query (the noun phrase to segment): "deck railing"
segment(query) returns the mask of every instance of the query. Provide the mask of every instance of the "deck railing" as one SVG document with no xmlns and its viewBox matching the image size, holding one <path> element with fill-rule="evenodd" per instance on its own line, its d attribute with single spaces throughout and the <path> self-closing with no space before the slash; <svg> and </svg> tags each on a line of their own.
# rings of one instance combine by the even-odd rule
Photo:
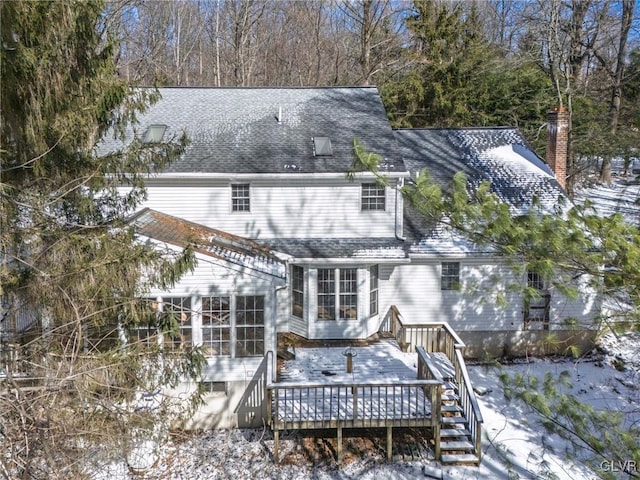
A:
<svg viewBox="0 0 640 480">
<path fill-rule="evenodd" d="M 381 326 L 381 330 L 391 332 L 400 346 L 406 351 L 413 351 L 418 347 L 423 347 L 427 353 L 443 352 L 455 368 L 455 380 L 459 388 L 460 405 L 466 418 L 475 446 L 478 459 L 481 460 L 481 434 L 483 419 L 476 396 L 469 378 L 462 352 L 465 347 L 464 343 L 447 322 L 436 322 L 421 324 L 408 324 L 402 317 L 396 306 L 391 306 Z"/>
<path fill-rule="evenodd" d="M 272 428 L 280 430 L 288 429 L 343 428 L 371 428 L 389 426 L 432 426 L 435 417 L 432 413 L 432 402 L 439 397 L 441 381 L 433 380 L 416 380 L 391 383 L 383 382 L 319 384 L 291 383 L 276 383 L 268 387 L 269 396 L 273 405 Z"/>
</svg>

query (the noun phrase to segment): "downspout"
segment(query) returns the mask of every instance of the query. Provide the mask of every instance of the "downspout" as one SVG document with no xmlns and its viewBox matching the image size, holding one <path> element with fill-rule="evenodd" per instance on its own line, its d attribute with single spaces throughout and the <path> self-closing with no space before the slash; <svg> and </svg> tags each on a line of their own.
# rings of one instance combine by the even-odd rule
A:
<svg viewBox="0 0 640 480">
<path fill-rule="evenodd" d="M 403 236 L 403 208 L 400 207 L 400 202 L 402 199 L 402 195 L 401 188 L 404 187 L 404 176 L 398 179 L 395 189 L 395 196 L 396 194 L 395 203 L 395 238 L 402 241 L 406 241 L 406 237 Z"/>
<path fill-rule="evenodd" d="M 278 347 L 277 334 L 278 324 L 277 315 L 279 299 L 278 298 L 278 292 L 288 288 L 289 286 L 289 268 L 290 264 L 289 260 L 286 260 L 285 284 L 278 286 L 274 288 L 273 308 L 275 323 L 274 321 L 274 326 L 276 338 L 275 345 L 276 352 Z M 272 355 L 270 366 L 270 376 L 268 370 L 267 375 L 267 384 L 269 385 L 275 382 L 276 378 L 277 368 L 277 355 Z"/>
</svg>

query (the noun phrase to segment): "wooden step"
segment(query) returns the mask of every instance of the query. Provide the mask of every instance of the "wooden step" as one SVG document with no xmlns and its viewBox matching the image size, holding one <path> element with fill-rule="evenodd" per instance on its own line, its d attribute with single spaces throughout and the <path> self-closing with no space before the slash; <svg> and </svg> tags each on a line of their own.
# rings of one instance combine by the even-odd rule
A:
<svg viewBox="0 0 640 480">
<path fill-rule="evenodd" d="M 431 359 L 434 365 L 439 371 L 442 376 L 445 380 L 450 380 L 455 378 L 455 369 L 453 365 L 448 358 L 445 353 L 441 352 L 432 352 L 427 354 Z"/>
<path fill-rule="evenodd" d="M 440 429 L 440 437 L 442 438 L 463 437 L 467 437 L 471 435 L 471 432 L 468 430 L 463 428 L 457 429 L 459 428 L 452 428 L 448 429 Z"/>
<path fill-rule="evenodd" d="M 452 393 L 443 393 L 441 396 L 441 400 L 444 401 L 458 401 L 460 397 L 456 394 L 451 392 Z"/>
<path fill-rule="evenodd" d="M 473 444 L 468 441 L 448 441 L 444 442 L 441 442 L 441 450 L 467 451 L 473 451 L 475 447 Z"/>
<path fill-rule="evenodd" d="M 442 419 L 442 424 L 450 425 L 453 424 L 467 424 L 468 422 L 466 418 L 461 416 L 450 416 L 452 417 L 443 416 Z"/>
<path fill-rule="evenodd" d="M 463 412 L 462 408 L 458 405 L 442 405 L 441 408 L 441 412 L 456 413 Z"/>
<path fill-rule="evenodd" d="M 458 388 L 458 386 L 456 382 L 448 381 L 444 381 L 446 382 L 442 385 L 446 393 L 447 391 L 451 392 L 457 392 Z"/>
<path fill-rule="evenodd" d="M 472 454 L 442 454 L 441 457 L 441 464 L 479 464 L 479 460 L 477 456 Z"/>
</svg>

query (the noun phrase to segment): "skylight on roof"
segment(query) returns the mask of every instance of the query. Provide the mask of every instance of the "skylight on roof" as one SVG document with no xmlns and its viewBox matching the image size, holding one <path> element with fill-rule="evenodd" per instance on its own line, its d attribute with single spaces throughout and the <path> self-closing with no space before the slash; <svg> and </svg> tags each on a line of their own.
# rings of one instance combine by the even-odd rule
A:
<svg viewBox="0 0 640 480">
<path fill-rule="evenodd" d="M 143 143 L 156 143 L 161 142 L 167 127 L 166 125 L 150 125 L 145 132 L 142 138 Z"/>
<path fill-rule="evenodd" d="M 313 137 L 313 150 L 314 156 L 332 156 L 332 146 L 329 137 L 323 136 Z"/>
</svg>

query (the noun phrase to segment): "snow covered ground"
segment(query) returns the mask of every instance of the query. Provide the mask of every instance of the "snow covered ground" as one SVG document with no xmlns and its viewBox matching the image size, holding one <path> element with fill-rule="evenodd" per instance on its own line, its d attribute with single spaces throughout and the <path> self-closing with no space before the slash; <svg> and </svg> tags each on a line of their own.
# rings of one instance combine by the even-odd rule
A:
<svg viewBox="0 0 640 480">
<path fill-rule="evenodd" d="M 610 185 L 594 184 L 585 188 L 580 188 L 576 190 L 574 200 L 578 204 L 584 204 L 586 200 L 590 201 L 595 211 L 599 216 L 609 216 L 617 213 L 622 215 L 629 223 L 636 225 L 640 225 L 640 175 L 634 174 L 623 175 L 624 166 L 620 159 L 615 159 L 612 163 L 613 182 Z M 640 165 L 640 159 L 635 161 Z"/>
<path fill-rule="evenodd" d="M 332 436 L 319 440 L 305 439 L 294 433 L 281 435 L 281 465 L 275 465 L 272 460 L 273 437 L 268 429 L 206 432 L 174 438 L 160 449 L 158 463 L 142 475 L 134 475 L 129 472 L 124 459 L 97 466 L 95 478 L 109 480 L 134 478 L 199 480 L 203 479 L 359 479 L 372 480 L 429 478 L 424 473 L 441 474 L 444 479 L 530 479 L 553 478 L 578 480 L 596 478 L 596 473 L 578 462 L 569 460 L 569 443 L 558 436 L 547 433 L 540 423 L 540 419 L 519 401 L 506 401 L 496 366 L 470 366 L 470 375 L 475 387 L 485 392 L 479 399 L 484 417 L 483 461 L 480 467 L 442 467 L 434 460 L 386 462 L 383 442 L 369 441 L 359 455 L 346 455 L 342 466 L 338 467 L 333 460 L 331 445 L 335 440 Z M 603 350 L 578 360 L 552 358 L 523 360 L 502 367 L 510 376 L 519 373 L 542 377 L 547 371 L 557 375 L 566 371 L 571 377 L 571 392 L 582 401 L 600 410 L 624 412 L 629 422 L 640 422 L 640 392 L 639 388 L 640 360 L 636 354 L 640 345 L 640 335 L 635 334 L 617 338 L 612 335 L 603 340 Z M 346 451 L 355 439 L 345 438 Z M 611 468 L 605 463 L 601 468 Z"/>
<path fill-rule="evenodd" d="M 97 480 L 160 479 L 206 480 L 211 479 L 262 479 L 337 480 L 352 479 L 377 480 L 405 480 L 428 477 L 424 473 L 441 475 L 444 479 L 547 479 L 587 480 L 597 478 L 597 473 L 578 461 L 570 459 L 571 447 L 567 441 L 546 431 L 539 417 L 519 401 L 506 401 L 499 377 L 501 370 L 512 376 L 520 374 L 542 378 L 548 371 L 557 376 L 566 371 L 570 380 L 569 391 L 581 401 L 600 411 L 621 412 L 628 424 L 640 422 L 640 334 L 617 337 L 612 334 L 602 339 L 602 350 L 578 360 L 549 358 L 520 361 L 498 368 L 494 366 L 470 366 L 469 373 L 475 388 L 487 393 L 478 397 L 484 418 L 483 459 L 480 467 L 441 467 L 436 461 L 426 459 L 419 462 L 397 461 L 390 463 L 385 460 L 384 441 L 360 441 L 360 454 L 345 455 L 343 465 L 338 467 L 333 460 L 332 437 L 316 441 L 293 433 L 281 435 L 281 465 L 275 465 L 272 459 L 273 437 L 269 429 L 206 432 L 173 438 L 157 452 L 158 463 L 143 474 L 134 475 L 127 467 L 126 455 L 95 467 Z M 633 176 L 623 178 L 618 176 L 611 186 L 598 185 L 576 192 L 576 201 L 580 203 L 590 197 L 600 215 L 621 213 L 631 222 L 640 222 L 640 182 Z M 618 467 L 605 462 L 599 468 L 612 470 Z M 345 451 L 349 451 L 348 442 L 359 443 L 345 437 Z M 614 164 L 616 174 L 621 166 Z"/>
</svg>

